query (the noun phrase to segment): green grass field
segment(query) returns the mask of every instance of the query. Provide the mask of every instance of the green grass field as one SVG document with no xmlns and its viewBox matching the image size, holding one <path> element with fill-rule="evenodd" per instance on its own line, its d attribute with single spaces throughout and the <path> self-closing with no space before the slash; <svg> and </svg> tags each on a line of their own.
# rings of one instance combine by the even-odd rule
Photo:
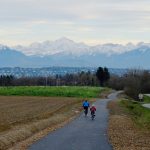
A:
<svg viewBox="0 0 150 150">
<path fill-rule="evenodd" d="M 95 87 L 89 87 L 67 86 L 55 87 L 57 86 L 51 87 L 47 87 L 29 86 L 21 86 L 17 87 L 17 86 L 15 87 L 0 87 L 0 95 L 3 96 L 14 96 L 39 96 L 62 97 L 73 97 L 88 98 L 92 98 L 99 97 L 100 93 L 105 90 L 106 90 L 105 88 Z"/>
<path fill-rule="evenodd" d="M 150 103 L 150 97 L 148 96 L 144 96 L 144 103 Z"/>
<path fill-rule="evenodd" d="M 126 109 L 133 118 L 136 123 L 140 126 L 145 127 L 149 129 L 150 129 L 150 109 L 146 108 L 145 109 L 142 105 L 141 107 L 141 104 L 137 102 L 133 102 L 128 100 L 123 100 L 120 102 L 121 106 L 125 107 Z"/>
</svg>

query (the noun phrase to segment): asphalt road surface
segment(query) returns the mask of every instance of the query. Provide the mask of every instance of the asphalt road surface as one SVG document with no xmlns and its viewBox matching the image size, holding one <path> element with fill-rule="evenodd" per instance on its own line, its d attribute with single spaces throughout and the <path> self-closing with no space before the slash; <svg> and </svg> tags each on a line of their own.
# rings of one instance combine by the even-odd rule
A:
<svg viewBox="0 0 150 150">
<path fill-rule="evenodd" d="M 150 110 L 150 104 L 143 104 L 143 107 L 149 108 Z"/>
<path fill-rule="evenodd" d="M 107 134 L 108 118 L 108 111 L 106 107 L 108 102 L 109 101 L 115 99 L 118 93 L 119 92 L 114 92 L 108 96 L 108 99 L 100 99 L 96 101 L 95 106 L 97 107 L 96 116 L 95 120 L 91 120 L 90 114 L 90 112 L 86 118 L 83 113 L 77 118 L 70 123 L 59 129 L 51 133 L 45 137 L 35 143 L 29 147 L 29 150 L 112 150 L 112 147 L 108 140 Z"/>
</svg>

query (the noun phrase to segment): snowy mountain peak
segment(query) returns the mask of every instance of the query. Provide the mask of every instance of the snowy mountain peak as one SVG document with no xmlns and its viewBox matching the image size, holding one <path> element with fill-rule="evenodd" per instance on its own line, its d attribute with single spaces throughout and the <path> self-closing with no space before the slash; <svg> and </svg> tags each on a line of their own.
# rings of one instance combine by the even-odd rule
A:
<svg viewBox="0 0 150 150">
<path fill-rule="evenodd" d="M 79 55 L 86 51 L 88 47 L 88 46 L 82 43 L 76 43 L 73 41 L 67 38 L 63 37 L 64 38 L 61 38 L 55 41 L 46 41 L 39 43 L 37 42 L 33 43 L 26 47 L 22 46 L 15 46 L 14 48 L 18 50 L 18 51 L 22 51 L 24 54 L 29 55 L 38 55 L 43 56 L 48 55 L 52 55 L 60 53 L 69 54 Z"/>
<path fill-rule="evenodd" d="M 61 38 L 60 38 L 54 42 L 67 43 L 71 42 L 69 43 L 76 43 L 74 41 L 69 39 L 70 38 L 63 37 Z"/>
<path fill-rule="evenodd" d="M 144 52 L 148 49 L 150 49 L 150 43 L 147 43 L 141 42 L 135 45 L 131 43 L 125 44 L 127 45 L 109 43 L 97 45 L 95 46 L 89 46 L 83 43 L 77 43 L 65 37 L 63 37 L 59 39 L 54 41 L 50 41 L 38 42 L 33 43 L 28 46 L 18 46 L 12 47 L 15 49 L 22 52 L 26 55 L 33 55 L 40 56 L 51 55 L 62 54 L 66 55 L 70 54 L 76 56 L 80 56 L 86 54 L 94 55 L 97 53 L 105 54 L 108 56 L 115 54 L 119 54 L 137 49 Z"/>
<path fill-rule="evenodd" d="M 9 47 L 4 45 L 0 44 L 0 51 L 9 49 Z"/>
<path fill-rule="evenodd" d="M 141 66 L 142 67 L 149 68 L 150 48 L 150 43 L 139 43 L 135 45 L 131 43 L 129 43 L 125 45 L 108 43 L 109 44 L 104 44 L 93 46 L 89 46 L 85 44 L 81 43 L 76 43 L 68 39 L 67 39 L 62 38 L 55 41 L 51 41 L 37 42 L 33 43 L 27 47 L 19 45 L 12 49 L 6 46 L 0 45 L 0 66 L 3 67 L 11 66 L 13 67 L 18 66 L 29 67 L 34 66 L 34 67 L 57 66 L 97 66 L 102 65 L 100 66 L 116 67 L 120 68 L 124 67 L 128 68 L 129 67 L 137 67 Z"/>
</svg>

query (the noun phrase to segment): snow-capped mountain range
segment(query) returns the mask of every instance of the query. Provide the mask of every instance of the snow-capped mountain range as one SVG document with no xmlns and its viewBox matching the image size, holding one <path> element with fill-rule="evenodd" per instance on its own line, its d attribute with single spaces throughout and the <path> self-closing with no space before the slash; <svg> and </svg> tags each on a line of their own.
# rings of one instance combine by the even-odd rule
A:
<svg viewBox="0 0 150 150">
<path fill-rule="evenodd" d="M 62 39 L 59 39 L 55 41 L 45 41 L 41 43 L 35 42 L 37 43 L 33 43 L 26 47 L 20 46 L 21 45 L 13 47 L 15 49 L 19 51 L 21 51 L 26 55 L 36 55 L 41 56 L 52 55 L 60 53 L 68 54 L 79 55 L 83 53 L 88 53 L 90 50 L 90 46 L 88 46 L 83 43 L 76 43 L 73 41 L 69 39 L 65 38 L 60 38 Z"/>
<path fill-rule="evenodd" d="M 10 47 L 2 45 L 0 45 L 0 67 L 39 67 L 60 66 L 81 67 L 90 66 L 88 67 L 106 66 L 110 68 L 128 68 L 139 67 L 146 68 L 150 69 L 150 43 L 139 43 L 135 45 L 131 43 L 125 45 L 117 44 L 110 44 L 112 43 L 98 45 L 94 46 L 89 46 L 83 43 L 78 43 L 66 38 L 62 38 L 55 41 L 47 41 L 40 43 L 33 43 L 27 47 L 19 45 L 14 47 Z"/>
<path fill-rule="evenodd" d="M 74 55 L 79 56 L 83 54 L 87 54 L 87 53 L 92 55 L 96 53 L 104 53 L 108 55 L 110 55 L 116 53 L 121 53 L 129 51 L 136 49 L 139 49 L 144 50 L 146 46 L 150 48 L 150 43 L 144 43 L 142 42 L 135 45 L 131 43 L 129 43 L 125 45 L 108 43 L 109 44 L 104 44 L 92 46 L 89 46 L 83 43 L 77 43 L 67 38 L 61 38 L 55 41 L 46 41 L 39 43 L 40 42 L 33 43 L 28 46 L 23 46 L 19 45 L 14 47 L 13 48 L 24 53 L 26 55 L 36 55 L 41 56 L 57 54 L 59 53 L 70 54 Z"/>
</svg>

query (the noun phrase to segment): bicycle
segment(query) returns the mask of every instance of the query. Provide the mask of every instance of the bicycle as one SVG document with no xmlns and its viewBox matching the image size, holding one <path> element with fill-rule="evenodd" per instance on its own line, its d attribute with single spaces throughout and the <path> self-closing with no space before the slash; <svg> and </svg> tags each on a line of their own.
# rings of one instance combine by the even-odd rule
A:
<svg viewBox="0 0 150 150">
<path fill-rule="evenodd" d="M 95 112 L 91 112 L 91 119 L 94 120 L 95 116 Z"/>
<path fill-rule="evenodd" d="M 88 108 L 84 108 L 84 113 L 86 117 L 88 113 Z"/>
</svg>

